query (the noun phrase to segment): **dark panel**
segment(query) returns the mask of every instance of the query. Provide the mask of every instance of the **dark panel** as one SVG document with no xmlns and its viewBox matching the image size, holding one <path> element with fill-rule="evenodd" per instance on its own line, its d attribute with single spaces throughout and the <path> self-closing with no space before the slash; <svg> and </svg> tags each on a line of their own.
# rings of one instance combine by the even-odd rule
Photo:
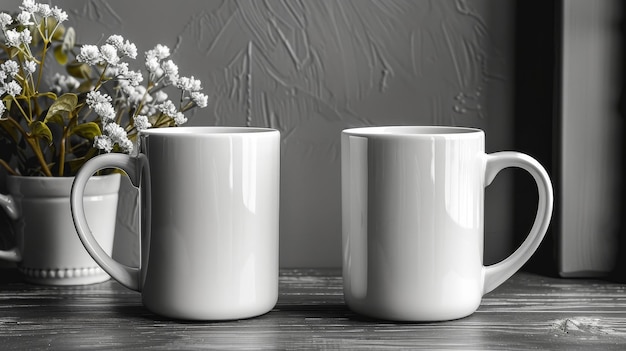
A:
<svg viewBox="0 0 626 351">
<path fill-rule="evenodd" d="M 559 52 L 560 24 L 560 0 L 540 1 L 516 0 L 515 50 L 515 88 L 514 107 L 515 149 L 535 157 L 548 170 L 555 187 L 555 196 L 558 190 L 555 154 L 557 142 L 555 138 L 558 95 L 558 68 L 560 64 Z M 536 187 L 530 175 L 516 169 L 515 184 L 514 225 L 517 244 L 524 239 L 533 222 L 537 205 Z M 528 270 L 553 275 L 558 272 L 555 258 L 556 238 L 558 218 L 553 217 L 552 225 L 538 251 L 524 267 Z"/>
</svg>

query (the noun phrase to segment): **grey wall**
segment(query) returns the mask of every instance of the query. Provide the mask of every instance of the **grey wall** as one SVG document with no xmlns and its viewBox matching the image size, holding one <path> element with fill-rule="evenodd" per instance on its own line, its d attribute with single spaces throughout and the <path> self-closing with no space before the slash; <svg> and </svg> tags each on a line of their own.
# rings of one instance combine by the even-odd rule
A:
<svg viewBox="0 0 626 351">
<path fill-rule="evenodd" d="M 486 129 L 488 152 L 513 148 L 512 135 L 513 1 L 482 0 L 392 1 L 347 0 L 187 1 L 73 1 L 65 0 L 52 2 L 70 13 L 70 24 L 77 28 L 80 43 L 98 43 L 112 34 L 120 34 L 135 43 L 141 53 L 159 43 L 170 46 L 183 75 L 193 75 L 203 81 L 211 105 L 190 118 L 190 125 L 268 126 L 279 129 L 282 134 L 281 239 L 281 265 L 285 267 L 303 266 L 340 267 L 341 241 L 340 204 L 340 131 L 347 127 L 387 124 L 438 124 L 472 126 Z M 511 177 L 504 172 L 487 190 L 486 263 L 500 259 L 512 249 Z M 135 216 L 124 207 L 117 240 L 119 256 L 128 256 L 124 249 L 136 247 L 132 226 Z M 15 8 L 21 1 L 3 0 L 2 7 Z M 131 254 L 128 262 L 136 261 Z"/>
</svg>

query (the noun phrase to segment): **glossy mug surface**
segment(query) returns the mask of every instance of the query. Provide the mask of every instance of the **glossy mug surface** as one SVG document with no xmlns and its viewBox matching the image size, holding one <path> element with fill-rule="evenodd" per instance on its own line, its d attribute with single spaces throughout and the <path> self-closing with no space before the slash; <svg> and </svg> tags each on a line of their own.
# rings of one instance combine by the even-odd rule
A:
<svg viewBox="0 0 626 351">
<path fill-rule="evenodd" d="M 140 133 L 140 155 L 107 154 L 95 157 L 84 165 L 76 177 L 72 190 L 71 207 L 78 234 L 90 254 L 111 276 L 127 287 L 141 292 L 143 304 L 152 312 L 171 318 L 190 320 L 222 320 L 248 318 L 266 313 L 274 307 L 278 296 L 279 180 L 280 134 L 274 129 L 227 127 L 177 127 L 145 130 Z M 96 171 L 105 168 L 119 168 L 124 170 L 134 184 L 140 188 L 141 210 L 141 267 L 132 268 L 119 264 L 103 251 L 94 239 L 84 214 L 81 194 L 87 180 Z"/>
<path fill-rule="evenodd" d="M 348 306 L 357 313 L 380 319 L 404 321 L 434 321 L 456 319 L 472 314 L 479 306 L 483 295 L 498 286 L 518 270 L 537 249 L 547 229 L 552 213 L 553 200 L 552 185 L 546 172 L 538 162 L 529 156 L 515 152 L 484 153 L 485 136 L 482 130 L 467 128 L 445 127 L 391 126 L 348 129 L 342 132 L 342 217 L 344 294 Z M 532 175 L 538 186 L 538 211 L 533 227 L 520 248 L 502 262 L 489 266 L 483 266 L 484 208 L 484 189 L 502 168 L 520 166 Z"/>
</svg>

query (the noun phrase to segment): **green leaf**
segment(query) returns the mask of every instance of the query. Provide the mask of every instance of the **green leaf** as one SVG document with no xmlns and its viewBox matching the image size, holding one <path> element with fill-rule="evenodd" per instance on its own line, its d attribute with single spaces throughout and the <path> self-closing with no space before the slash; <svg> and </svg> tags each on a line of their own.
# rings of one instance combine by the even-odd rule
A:
<svg viewBox="0 0 626 351">
<path fill-rule="evenodd" d="M 17 143 L 19 142 L 19 136 L 20 138 L 19 132 L 13 123 L 12 123 L 6 119 L 0 119 L 0 127 L 6 131 L 16 144 Z"/>
<path fill-rule="evenodd" d="M 68 56 L 66 51 L 64 51 L 62 45 L 57 45 L 54 49 L 53 53 L 56 60 L 60 65 L 66 65 L 68 61 Z"/>
<path fill-rule="evenodd" d="M 60 114 L 54 114 L 56 115 L 46 117 L 45 122 L 47 124 L 53 123 L 57 124 L 61 126 L 65 126 L 65 118 Z"/>
<path fill-rule="evenodd" d="M 86 79 L 90 78 L 92 73 L 92 67 L 85 63 L 81 63 L 77 61 L 73 61 L 75 62 L 68 63 L 66 66 L 67 73 L 74 77 L 80 79 Z"/>
<path fill-rule="evenodd" d="M 78 104 L 78 98 L 76 94 L 66 93 L 58 98 L 50 107 L 48 111 L 44 120 L 47 124 L 49 121 L 54 122 L 58 122 L 58 117 L 54 117 L 59 114 L 63 119 L 68 119 L 72 113 L 76 108 Z"/>
<path fill-rule="evenodd" d="M 54 50 L 54 56 L 60 65 L 66 65 L 68 61 L 68 55 L 70 51 L 74 48 L 76 41 L 76 35 L 75 31 L 72 27 L 68 27 L 63 38 L 62 44 L 55 47 Z"/>
<path fill-rule="evenodd" d="M 87 139 L 92 140 L 97 136 L 102 135 L 101 131 L 98 124 L 94 122 L 88 122 L 76 126 L 76 127 L 71 130 L 71 133 L 82 137 Z"/>
<path fill-rule="evenodd" d="M 82 93 L 86 93 L 90 91 L 91 91 L 93 86 L 92 81 L 88 80 L 86 80 L 82 82 L 77 89 L 78 92 Z"/>
<path fill-rule="evenodd" d="M 46 97 L 53 100 L 57 100 L 57 96 L 55 93 L 51 92 L 41 92 L 34 95 L 37 97 Z"/>
<path fill-rule="evenodd" d="M 46 124 L 40 121 L 36 121 L 32 123 L 31 123 L 30 127 L 32 135 L 38 138 L 40 138 L 45 139 L 50 145 L 52 142 L 52 135 L 51 131 Z"/>
</svg>

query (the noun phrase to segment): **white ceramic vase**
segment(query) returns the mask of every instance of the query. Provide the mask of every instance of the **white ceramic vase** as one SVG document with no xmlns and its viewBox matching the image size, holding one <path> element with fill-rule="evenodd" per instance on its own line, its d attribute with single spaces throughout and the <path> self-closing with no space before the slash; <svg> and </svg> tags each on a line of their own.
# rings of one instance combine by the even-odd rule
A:
<svg viewBox="0 0 626 351">
<path fill-rule="evenodd" d="M 74 177 L 35 177 L 7 176 L 8 195 L 0 194 L 0 205 L 14 222 L 15 247 L 9 250 L 0 251 L 0 259 L 16 262 L 24 280 L 31 283 L 49 285 L 81 285 L 103 282 L 110 278 L 94 261 L 86 251 L 79 239 L 72 221 L 69 197 Z M 111 254 L 115 230 L 120 174 L 112 174 L 104 176 L 93 176 L 88 183 L 84 198 L 86 214 L 94 234 L 102 247 Z"/>
</svg>

